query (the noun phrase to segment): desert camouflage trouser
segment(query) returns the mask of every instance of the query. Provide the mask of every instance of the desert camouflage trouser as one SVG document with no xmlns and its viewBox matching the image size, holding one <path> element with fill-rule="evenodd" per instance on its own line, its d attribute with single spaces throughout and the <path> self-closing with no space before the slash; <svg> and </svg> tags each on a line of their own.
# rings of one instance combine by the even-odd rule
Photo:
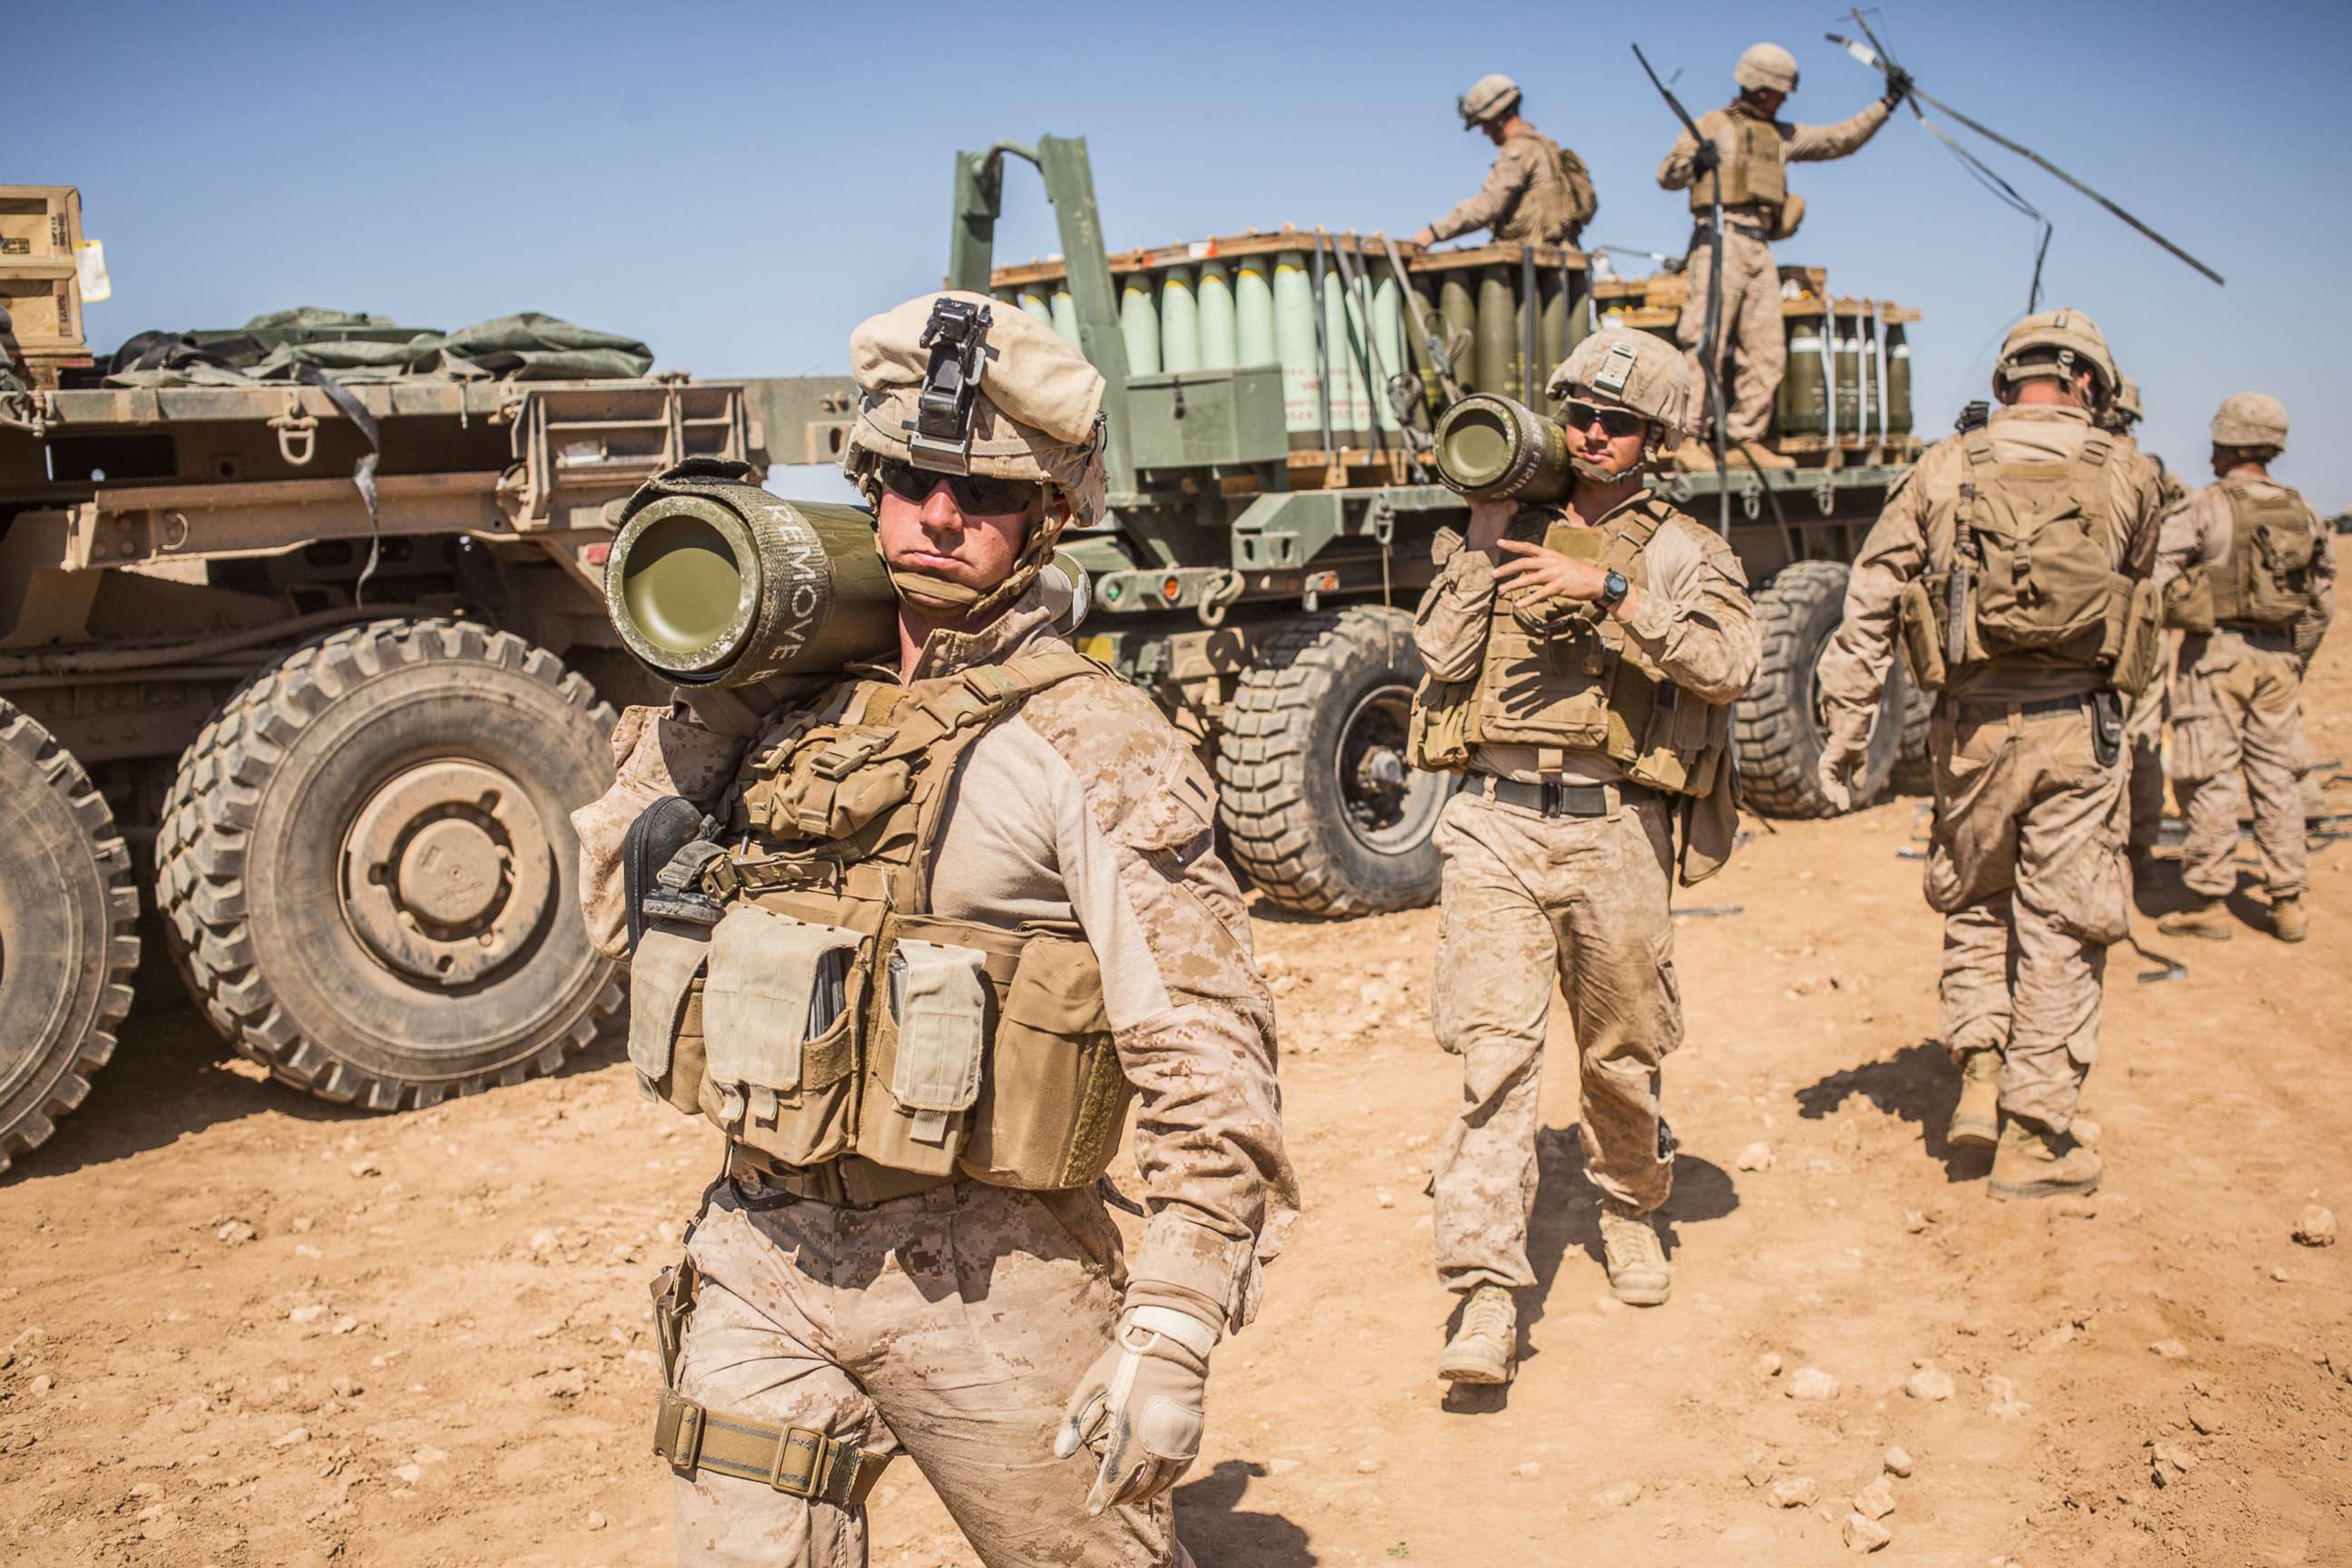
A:
<svg viewBox="0 0 2352 1568">
<path fill-rule="evenodd" d="M 1927 901 L 1946 916 L 1940 997 L 1942 1037 L 1955 1055 L 1987 1047 L 2003 1051 L 2000 1110 L 2057 1133 L 2071 1124 L 2083 1080 L 2096 1056 L 2107 946 L 2127 934 L 2129 875 L 2125 855 L 2126 763 L 2122 755 L 2104 765 L 2095 757 L 2093 714 L 2087 701 L 2038 713 L 1947 700 L 1938 700 L 1928 735 L 1936 793 L 1936 818 L 1925 882 Z"/>
<path fill-rule="evenodd" d="M 1671 836 L 1668 809 L 1656 796 L 1637 796 L 1604 817 L 1544 817 L 1464 792 L 1447 804 L 1434 839 L 1444 858 L 1441 943 L 1434 984 L 1433 1020 L 1438 1043 L 1465 1058 L 1463 1100 L 1434 1163 L 1434 1236 L 1438 1270 L 1447 1288 L 1464 1292 L 1488 1282 L 1519 1289 L 1534 1284 L 1526 1238 L 1538 1177 L 1536 1142 L 1541 1060 L 1554 983 L 1567 997 L 1579 1050 L 1586 1173 L 1607 1197 L 1644 1214 L 1667 1200 L 1672 1161 L 1659 1157 L 1659 1063 L 1683 1038 L 1670 912 Z"/>
<path fill-rule="evenodd" d="M 2166 784 L 2162 752 L 2163 731 L 2170 710 L 2169 658 L 2161 662 L 2158 676 L 2130 705 L 2125 729 L 2128 778 L 2128 843 L 2133 850 L 2151 850 L 2160 842 Z"/>
<path fill-rule="evenodd" d="M 1030 1194 L 963 1181 L 859 1212 L 802 1201 L 770 1206 L 761 1188 L 720 1188 L 688 1247 L 702 1278 L 680 1351 L 677 1391 L 715 1413 L 811 1428 L 872 1452 L 910 1456 L 988 1568 L 1185 1564 L 1167 1500 L 1087 1516 L 1083 1506 L 1097 1468 L 1087 1454 L 1056 1461 L 1049 1447 L 1065 1402 L 1113 1334 L 1124 1272 L 1118 1233 L 1092 1191 Z M 866 1510 L 804 1500 L 706 1468 L 674 1483 L 677 1557 L 682 1568 L 860 1568 L 867 1562 Z"/>
<path fill-rule="evenodd" d="M 1727 442 L 1762 438 L 1771 422 L 1778 390 L 1787 367 L 1787 343 L 1777 265 L 1768 244 L 1727 226 L 1724 236 L 1724 279 L 1719 345 L 1736 354 L 1737 373 L 1726 394 L 1730 412 L 1723 426 Z M 1704 401 L 1706 380 L 1702 353 L 1708 290 L 1713 261 L 1711 246 L 1703 239 L 1694 244 L 1686 263 L 1687 293 L 1676 326 L 1676 340 L 1686 351 L 1696 396 Z"/>
<path fill-rule="evenodd" d="M 2242 776 L 2251 800 L 2254 837 L 2267 892 L 2273 898 L 2301 895 L 2308 887 L 2303 782 L 2311 763 L 2301 709 L 2301 665 L 2283 641 L 2277 648 L 2261 647 L 2229 630 L 2185 639 L 2179 654 L 2173 720 L 2173 773 L 2188 829 L 2183 852 L 2183 882 L 2200 897 L 2222 898 L 2233 891 Z"/>
</svg>

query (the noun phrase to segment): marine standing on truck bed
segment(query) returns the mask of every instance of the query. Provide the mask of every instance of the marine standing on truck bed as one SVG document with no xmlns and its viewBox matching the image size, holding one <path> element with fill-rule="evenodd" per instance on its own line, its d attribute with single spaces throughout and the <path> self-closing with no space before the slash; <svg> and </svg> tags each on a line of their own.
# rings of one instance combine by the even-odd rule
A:
<svg viewBox="0 0 2352 1568">
<path fill-rule="evenodd" d="M 631 1058 L 651 1092 L 726 1131 L 729 1159 L 656 1300 L 666 1379 L 656 1445 L 673 1463 L 680 1562 L 845 1568 L 866 1562 L 865 1498 L 890 1457 L 907 1451 L 990 1566 L 1186 1563 L 1166 1496 L 1198 1453 L 1210 1352 L 1255 1313 L 1260 1273 L 1296 1209 L 1274 1076 L 1273 1015 L 1238 891 L 1212 844 L 1212 785 L 1190 745 L 1140 692 L 1063 642 L 1038 582 L 1065 525 L 1092 523 L 1105 502 L 1103 378 L 1046 327 L 974 294 L 924 295 L 860 326 L 850 349 L 862 399 L 843 465 L 876 508 L 877 543 L 900 600 L 895 655 L 809 690 L 696 689 L 670 710 L 633 709 L 618 731 L 618 781 L 578 818 L 589 929 L 608 952 L 621 948 L 633 822 L 658 831 L 674 795 L 724 816 L 661 866 L 632 965 Z M 1130 1267 L 1095 1184 L 1118 1148 L 1131 1084 L 1149 1222 Z"/>
<path fill-rule="evenodd" d="M 1742 54 L 1733 73 L 1741 93 L 1727 107 L 1699 117 L 1696 124 L 1708 139 L 1704 147 L 1684 131 L 1656 172 L 1659 184 L 1669 191 L 1687 189 L 1697 227 L 1685 264 L 1688 289 L 1675 337 L 1690 353 L 1697 390 L 1703 397 L 1707 379 L 1701 363 L 1712 262 L 1706 230 L 1719 182 L 1724 218 L 1722 297 L 1716 368 L 1719 374 L 1725 352 L 1736 352 L 1739 370 L 1727 395 L 1729 411 L 1710 407 L 1706 416 L 1722 419 L 1725 438 L 1756 467 L 1790 468 L 1794 462 L 1762 445 L 1787 363 L 1779 271 L 1769 243 L 1792 237 L 1804 213 L 1804 202 L 1788 188 L 1786 163 L 1842 158 L 1860 150 L 1886 121 L 1908 79 L 1898 68 L 1889 70 L 1887 94 L 1845 121 L 1828 126 L 1794 125 L 1775 119 L 1785 100 L 1797 89 L 1799 72 L 1794 58 L 1777 45 L 1759 42 Z M 1677 455 L 1687 465 L 1712 467 L 1696 439 Z"/>
<path fill-rule="evenodd" d="M 1412 236 L 1414 244 L 1425 247 L 1483 228 L 1491 230 L 1492 239 L 1575 245 L 1598 207 L 1589 171 L 1580 158 L 1541 133 L 1520 114 L 1521 89 L 1507 75 L 1493 74 L 1481 78 L 1456 104 L 1465 130 L 1480 129 L 1499 150 L 1482 189 Z"/>
<path fill-rule="evenodd" d="M 2175 676 L 2172 771 L 2187 827 L 2181 875 L 2195 902 L 2159 925 L 2168 933 L 2226 940 L 2234 923 L 2225 903 L 2234 887 L 2241 775 L 2250 801 L 2274 936 L 2293 943 L 2307 937 L 2308 856 L 2302 785 L 2312 763 L 2302 715 L 2302 679 L 2332 617 L 2336 564 L 2330 531 L 2296 491 L 2273 479 L 2267 467 L 2284 452 L 2289 426 L 2284 405 L 2267 395 L 2248 393 L 2227 398 L 2211 420 L 2211 466 L 2217 478 L 2165 522 L 2157 572 L 2168 622 L 2182 633 Z"/>
<path fill-rule="evenodd" d="M 1930 448 L 1894 494 L 1855 563 L 1842 626 L 1818 669 L 1830 737 L 1820 764 L 1823 790 L 1843 804 L 1862 758 L 1897 643 L 1914 680 L 1937 696 L 1929 735 L 1936 806 L 1924 893 L 1945 920 L 1940 1028 L 1964 1080 L 1948 1133 L 1954 1145 L 1998 1144 L 1989 1192 L 2016 1199 L 2095 1190 L 2102 1165 L 2068 1136 L 2082 1082 L 2096 1055 L 2107 948 L 2129 930 L 2124 708 L 2152 681 L 2160 647 L 2152 581 L 2161 497 L 2151 464 L 2091 422 L 2117 385 L 2113 359 L 2095 323 L 2077 310 L 2029 315 L 2007 334 L 1992 379 L 2001 406 Z"/>
<path fill-rule="evenodd" d="M 1755 675 L 1759 646 L 1744 574 L 1728 543 L 1656 494 L 1643 467 L 1679 439 L 1690 403 L 1687 367 L 1670 343 L 1646 333 L 1611 328 L 1588 338 L 1549 378 L 1549 395 L 1562 399 L 1572 482 L 1563 503 L 1474 502 L 1466 537 L 1446 530 L 1434 547 L 1441 571 L 1421 603 L 1414 637 L 1430 674 L 1413 719 L 1417 765 L 1468 772 L 1440 822 L 1443 928 L 1433 1015 L 1440 1046 L 1464 1058 L 1462 1103 L 1434 1163 L 1434 1246 L 1441 1281 L 1467 1300 L 1438 1372 L 1450 1382 L 1496 1384 L 1511 1379 L 1517 1334 L 1514 1293 L 1534 1286 L 1526 1235 L 1537 1189 L 1538 1088 L 1553 985 L 1568 997 L 1580 1054 L 1585 1170 L 1603 1196 L 1601 1224 L 1611 1289 L 1629 1304 L 1663 1304 L 1671 1277 L 1652 1215 L 1671 1192 L 1673 1144 L 1660 1112 L 1661 1060 L 1682 1042 L 1669 900 L 1678 866 L 1685 885 L 1721 867 L 1737 824 L 1728 707 Z"/>
</svg>

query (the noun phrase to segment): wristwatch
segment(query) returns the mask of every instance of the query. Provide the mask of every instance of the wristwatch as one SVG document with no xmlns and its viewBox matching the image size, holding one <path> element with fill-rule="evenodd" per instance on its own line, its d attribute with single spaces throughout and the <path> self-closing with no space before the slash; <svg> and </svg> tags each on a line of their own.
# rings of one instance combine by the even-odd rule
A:
<svg viewBox="0 0 2352 1568">
<path fill-rule="evenodd" d="M 1603 612 L 1613 612 L 1627 595 L 1631 586 L 1627 579 L 1620 573 L 1611 569 L 1605 575 L 1602 589 L 1596 602 Z"/>
</svg>

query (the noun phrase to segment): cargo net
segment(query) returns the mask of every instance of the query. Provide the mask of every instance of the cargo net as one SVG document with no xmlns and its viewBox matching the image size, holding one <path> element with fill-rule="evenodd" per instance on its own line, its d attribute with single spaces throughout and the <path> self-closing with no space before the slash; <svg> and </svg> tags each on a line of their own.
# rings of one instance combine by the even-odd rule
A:
<svg viewBox="0 0 2352 1568">
<path fill-rule="evenodd" d="M 84 376 L 96 384 L 120 387 L 236 386 L 309 380 L 316 374 L 342 384 L 430 380 L 590 380 L 642 378 L 655 363 L 652 351 L 641 342 L 581 326 L 536 311 L 499 317 L 453 331 L 399 324 L 383 316 L 301 307 L 257 316 L 239 329 L 139 333 Z"/>
<path fill-rule="evenodd" d="M 1687 282 L 1676 269 L 1640 278 L 1613 277 L 1576 248 L 1515 241 L 1428 250 L 1380 236 L 1284 227 L 1108 256 L 1129 374 L 1143 388 L 1176 378 L 1192 387 L 1264 366 L 1279 368 L 1283 445 L 1294 485 L 1339 485 L 1414 476 L 1436 424 L 1453 400 L 1472 392 L 1503 395 L 1556 415 L 1543 390 L 1550 371 L 1598 325 L 1625 326 L 1674 341 Z M 1780 289 L 1790 369 L 1780 388 L 1768 445 L 1815 466 L 1906 460 L 1915 454 L 1906 327 L 1919 313 L 1885 301 L 1829 296 L 1822 268 L 1782 268 Z M 994 268 L 990 285 L 998 300 L 1034 316 L 1078 347 L 1079 317 L 1061 257 Z"/>
</svg>

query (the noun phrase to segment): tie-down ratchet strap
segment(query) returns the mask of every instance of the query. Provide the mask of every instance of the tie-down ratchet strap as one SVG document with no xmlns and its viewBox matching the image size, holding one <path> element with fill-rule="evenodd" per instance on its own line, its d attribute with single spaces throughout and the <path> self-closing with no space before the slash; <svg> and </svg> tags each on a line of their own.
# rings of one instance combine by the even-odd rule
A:
<svg viewBox="0 0 2352 1568">
<path fill-rule="evenodd" d="M 742 1479 L 762 1481 L 788 1495 L 845 1508 L 862 1506 L 895 1455 L 870 1453 L 810 1427 L 783 1426 L 738 1415 L 716 1414 L 674 1391 L 677 1352 L 699 1278 L 689 1259 L 663 1274 L 654 1286 L 656 1328 L 665 1381 L 652 1447 L 679 1475 L 690 1478 L 701 1468 Z"/>
</svg>

